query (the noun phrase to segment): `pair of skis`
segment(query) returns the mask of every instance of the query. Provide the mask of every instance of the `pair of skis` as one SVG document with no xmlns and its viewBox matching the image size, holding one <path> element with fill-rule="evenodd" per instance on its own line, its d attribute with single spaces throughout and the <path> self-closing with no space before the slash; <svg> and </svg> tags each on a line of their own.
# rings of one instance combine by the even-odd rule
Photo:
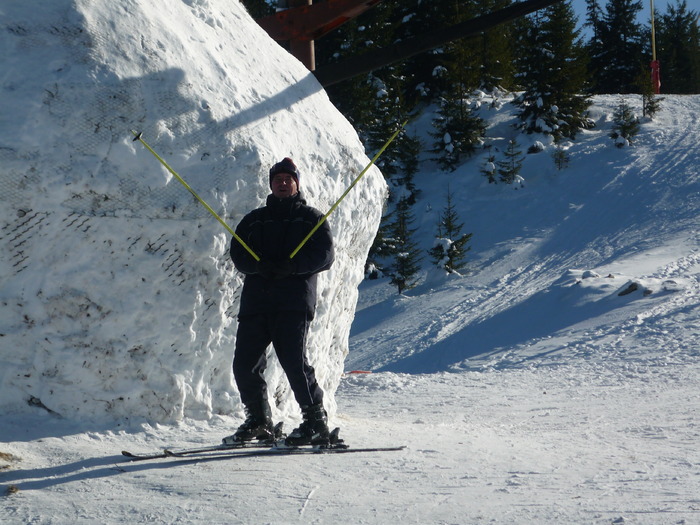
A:
<svg viewBox="0 0 700 525">
<path fill-rule="evenodd" d="M 338 437 L 339 430 L 337 427 L 331 434 L 329 444 L 317 445 L 295 446 L 290 447 L 283 444 L 283 439 L 265 440 L 246 442 L 230 445 L 218 445 L 186 449 L 166 449 L 161 452 L 146 454 L 138 454 L 127 451 L 121 451 L 123 455 L 131 461 L 140 461 L 166 458 L 179 459 L 203 460 L 275 455 L 281 456 L 286 455 L 322 454 L 345 453 L 374 452 L 397 451 L 403 450 L 406 446 L 386 447 L 351 448 Z M 282 429 L 275 427 L 275 436 L 280 435 Z"/>
</svg>

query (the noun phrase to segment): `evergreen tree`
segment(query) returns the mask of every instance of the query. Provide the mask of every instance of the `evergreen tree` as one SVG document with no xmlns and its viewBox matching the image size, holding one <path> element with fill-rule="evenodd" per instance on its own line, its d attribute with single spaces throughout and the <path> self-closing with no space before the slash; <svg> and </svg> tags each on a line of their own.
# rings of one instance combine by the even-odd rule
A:
<svg viewBox="0 0 700 525">
<path fill-rule="evenodd" d="M 411 103 L 407 101 L 406 77 L 403 73 L 404 65 L 392 64 L 365 75 L 361 75 L 328 88 L 329 97 L 343 114 L 351 121 L 367 150 L 371 152 L 380 148 L 386 140 L 409 116 Z M 362 55 L 375 47 L 384 47 L 393 43 L 394 36 L 401 25 L 395 14 L 396 6 L 389 2 L 384 2 L 369 10 L 360 17 L 342 25 L 328 36 L 334 35 L 331 40 L 323 39 L 323 51 L 317 53 L 323 63 L 343 60 L 352 56 Z M 418 169 L 418 157 L 421 142 L 403 132 L 378 160 L 377 165 L 393 187 L 397 184 L 406 186 L 414 202 L 417 192 L 413 178 Z"/>
<path fill-rule="evenodd" d="M 700 30 L 698 25 L 699 15 L 697 11 L 689 11 L 686 0 L 676 0 L 676 5 L 668 4 L 667 12 L 659 17 L 655 17 L 657 21 L 656 28 L 657 56 L 661 65 L 662 93 L 691 94 L 700 93 Z"/>
<path fill-rule="evenodd" d="M 456 273 L 463 269 L 466 265 L 465 259 L 466 253 L 470 248 L 466 246 L 472 236 L 471 232 L 468 234 L 462 233 L 463 225 L 460 221 L 453 202 L 453 194 L 448 186 L 445 207 L 438 221 L 437 230 L 437 234 L 434 245 L 428 252 L 434 265 L 445 270 L 449 273 Z"/>
<path fill-rule="evenodd" d="M 473 41 L 469 40 L 469 45 L 465 45 L 464 39 L 458 39 L 444 44 L 441 55 L 441 65 L 444 69 L 443 79 L 444 87 L 439 96 L 450 99 L 461 96 L 479 86 L 479 65 L 481 61 L 474 56 L 473 47 Z M 454 2 L 449 5 L 451 24 L 456 24 L 474 17 L 475 12 L 473 1 Z"/>
<path fill-rule="evenodd" d="M 590 79 L 591 89 L 597 88 L 597 78 L 599 74 L 598 65 L 602 63 L 602 52 L 603 44 L 602 40 L 603 24 L 602 19 L 603 15 L 598 0 L 586 0 L 586 16 L 584 24 L 590 31 L 590 37 L 585 46 L 585 50 L 588 58 L 588 74 Z"/>
<path fill-rule="evenodd" d="M 632 143 L 634 138 L 640 129 L 640 123 L 638 118 L 634 113 L 628 103 L 623 98 L 619 104 L 613 115 L 613 128 L 610 137 L 614 139 L 616 147 L 621 148 Z"/>
<path fill-rule="evenodd" d="M 478 84 L 478 70 L 475 66 L 475 61 L 461 39 L 446 44 L 441 55 L 442 77 L 443 84 L 439 100 L 440 107 L 436 117 L 433 121 L 434 130 L 431 134 L 435 140 L 432 151 L 440 167 L 445 170 L 454 170 L 467 157 L 471 155 L 485 132 L 485 122 L 474 114 L 469 94 Z M 450 2 L 445 6 L 446 12 L 450 14 L 451 25 L 474 17 L 474 2 Z"/>
<path fill-rule="evenodd" d="M 600 26 L 600 53 L 591 57 L 596 93 L 629 93 L 634 92 L 637 73 L 644 62 L 648 62 L 648 58 L 644 54 L 644 38 L 642 26 L 635 20 L 642 9 L 641 0 L 608 0 Z"/>
<path fill-rule="evenodd" d="M 509 141 L 508 146 L 504 154 L 505 158 L 497 162 L 498 171 L 501 181 L 511 185 L 519 181 L 522 184 L 523 179 L 520 175 L 524 155 L 520 149 L 515 138 Z"/>
<path fill-rule="evenodd" d="M 400 2 L 393 2 L 394 8 L 394 16 L 399 22 L 393 37 L 394 42 L 404 41 L 428 32 L 437 31 L 454 24 L 455 5 L 459 3 L 454 0 L 404 0 Z M 421 53 L 406 60 L 401 66 L 406 79 L 406 91 L 407 103 L 412 107 L 415 102 L 437 100 L 442 94 L 445 88 L 445 79 L 437 73 L 445 67 L 445 54 L 447 50 L 447 46 L 427 52 Z"/>
<path fill-rule="evenodd" d="M 396 160 L 400 167 L 400 171 L 396 179 L 397 183 L 405 188 L 408 193 L 407 199 L 409 204 L 414 205 L 420 192 L 415 182 L 415 176 L 419 169 L 419 156 L 422 146 L 420 140 L 414 136 L 409 136 L 406 132 L 402 132 L 395 140 L 394 153 Z"/>
<path fill-rule="evenodd" d="M 479 172 L 485 177 L 486 177 L 489 183 L 497 183 L 496 176 L 497 171 L 496 164 L 496 158 L 494 154 L 489 153 L 483 162 Z"/>
<path fill-rule="evenodd" d="M 411 57 L 404 62 L 403 73 L 406 77 L 407 103 L 412 106 L 421 96 L 426 102 L 444 97 L 454 83 L 454 75 L 459 75 L 460 83 L 471 89 L 481 88 L 490 91 L 499 86 L 511 87 L 513 74 L 511 23 L 506 23 L 487 30 L 477 35 L 447 43 L 436 49 Z M 394 35 L 395 41 L 403 41 L 430 32 L 436 32 L 464 21 L 510 5 L 512 0 L 405 0 L 401 2 L 394 2 L 394 15 L 400 22 Z"/>
<path fill-rule="evenodd" d="M 417 243 L 413 239 L 416 229 L 412 229 L 411 226 L 415 220 L 411 208 L 406 199 L 400 199 L 396 207 L 394 221 L 389 228 L 391 236 L 390 243 L 392 244 L 393 260 L 387 269 L 391 277 L 391 284 L 396 285 L 400 294 L 404 291 L 413 288 L 417 283 L 417 274 L 420 269 L 420 262 L 421 258 Z"/>
<path fill-rule="evenodd" d="M 435 139 L 431 152 L 435 155 L 435 159 L 443 170 L 454 171 L 460 163 L 473 154 L 477 145 L 481 143 L 486 129 L 486 123 L 479 116 L 475 115 L 471 106 L 471 100 L 463 93 L 462 96 L 453 98 L 443 98 L 437 116 L 433 121 L 434 130 L 430 133 Z"/>
<path fill-rule="evenodd" d="M 557 144 L 552 155 L 556 168 L 561 171 L 569 166 L 570 156 L 564 148 Z"/>
<path fill-rule="evenodd" d="M 590 28 L 591 32 L 591 37 L 587 46 L 588 47 L 590 56 L 595 56 L 599 55 L 602 45 L 603 17 L 603 13 L 597 0 L 585 0 L 586 6 L 586 18 L 584 26 Z"/>
<path fill-rule="evenodd" d="M 367 149 L 373 149 L 373 142 L 382 131 L 382 127 L 391 127 L 395 120 L 394 111 L 388 111 L 388 105 L 393 104 L 395 109 L 406 115 L 407 109 L 395 107 L 396 93 L 404 93 L 404 88 L 400 84 L 402 77 L 399 65 L 391 65 L 376 71 L 350 79 L 328 87 L 327 92 L 331 100 L 353 125 Z M 317 65 L 337 62 L 369 52 L 374 48 L 383 48 L 393 43 L 393 36 L 397 22 L 392 18 L 393 4 L 382 2 L 357 18 L 350 20 L 325 36 L 316 47 Z"/>
<path fill-rule="evenodd" d="M 244 6 L 252 18 L 257 19 L 274 13 L 275 11 L 274 7 L 266 0 L 241 0 L 241 2 Z"/>
<path fill-rule="evenodd" d="M 591 101 L 580 93 L 585 91 L 587 81 L 585 54 L 576 29 L 576 18 L 569 2 L 560 2 L 520 22 L 521 30 L 519 39 L 518 78 L 525 92 L 513 102 L 520 107 L 519 117 L 523 121 L 522 128 L 528 133 L 538 132 L 553 135 L 556 141 L 566 137 L 573 139 L 579 130 L 589 126 L 586 111 Z"/>
<path fill-rule="evenodd" d="M 637 81 L 638 89 L 642 96 L 642 100 L 643 116 L 650 118 L 651 120 L 660 108 L 660 103 L 665 99 L 662 97 L 658 97 L 655 93 L 650 71 L 649 68 L 642 68 L 638 76 Z"/>
<path fill-rule="evenodd" d="M 392 214 L 382 215 L 382 219 L 376 235 L 370 248 L 365 264 L 365 277 L 368 279 L 376 279 L 384 274 L 385 266 L 384 262 L 394 255 L 394 245 L 389 232 L 389 222 Z"/>
<path fill-rule="evenodd" d="M 489 29 L 478 34 L 448 42 L 435 54 L 437 66 L 432 71 L 439 89 L 432 92 L 433 101 L 438 97 L 453 98 L 480 88 L 490 93 L 503 86 L 512 87 L 514 73 L 512 43 L 512 23 L 505 23 Z M 484 0 L 456 1 L 446 2 L 442 0 L 444 12 L 448 15 L 445 25 L 454 25 L 494 11 L 510 5 L 512 0 Z"/>
<path fill-rule="evenodd" d="M 472 38 L 461 43 L 474 54 L 473 60 L 478 68 L 477 82 L 473 85 L 488 92 L 501 88 L 513 89 L 515 76 L 513 39 L 515 27 L 513 23 L 506 23 L 487 30 Z M 487 0 L 477 2 L 475 15 L 480 16 L 506 7 L 512 4 L 512 0 Z"/>
<path fill-rule="evenodd" d="M 408 118 L 402 102 L 402 90 L 399 81 L 392 87 L 378 81 L 376 85 L 377 95 L 374 119 L 370 121 L 365 134 L 365 145 L 368 150 L 375 151 L 382 147 L 386 141 Z M 410 136 L 403 130 L 378 160 L 377 165 L 387 179 L 391 179 L 393 183 L 404 186 L 411 194 L 412 203 L 414 202 L 417 191 L 413 178 L 419 167 L 418 157 L 421 149 L 420 141 L 415 137 Z"/>
</svg>

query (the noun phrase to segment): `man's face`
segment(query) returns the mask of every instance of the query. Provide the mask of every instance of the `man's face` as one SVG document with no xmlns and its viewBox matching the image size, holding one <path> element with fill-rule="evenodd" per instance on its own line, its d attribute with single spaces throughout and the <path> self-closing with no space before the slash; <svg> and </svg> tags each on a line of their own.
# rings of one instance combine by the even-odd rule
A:
<svg viewBox="0 0 700 525">
<path fill-rule="evenodd" d="M 277 198 L 285 198 L 295 196 L 298 192 L 298 185 L 296 179 L 291 174 L 283 173 L 279 173 L 274 175 L 271 182 L 271 188 L 273 195 Z"/>
</svg>

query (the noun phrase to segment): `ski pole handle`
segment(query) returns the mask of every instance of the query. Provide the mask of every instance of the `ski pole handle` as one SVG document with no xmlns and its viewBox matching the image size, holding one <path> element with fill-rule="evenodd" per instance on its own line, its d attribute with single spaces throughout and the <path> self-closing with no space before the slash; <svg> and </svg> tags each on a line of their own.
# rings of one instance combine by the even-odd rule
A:
<svg viewBox="0 0 700 525">
<path fill-rule="evenodd" d="M 204 207 L 227 230 L 256 261 L 260 261 L 260 258 L 235 232 L 202 198 L 187 184 L 185 180 L 170 167 L 142 138 L 142 132 L 138 132 L 131 130 L 135 137 L 133 141 L 140 141 L 155 158 L 204 206 Z"/>
<path fill-rule="evenodd" d="M 288 258 L 292 259 L 327 219 L 352 189 L 359 181 L 387 148 L 404 128 L 408 121 L 406 120 L 392 135 L 389 139 L 375 155 L 371 160 L 354 180 L 337 201 L 333 205 L 330 209 L 319 221 L 299 244 Z"/>
</svg>

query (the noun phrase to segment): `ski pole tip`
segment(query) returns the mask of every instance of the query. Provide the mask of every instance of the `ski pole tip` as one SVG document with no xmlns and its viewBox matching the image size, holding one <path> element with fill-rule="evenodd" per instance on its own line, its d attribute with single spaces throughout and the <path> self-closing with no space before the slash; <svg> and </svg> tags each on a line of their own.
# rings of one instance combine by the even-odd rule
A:
<svg viewBox="0 0 700 525">
<path fill-rule="evenodd" d="M 134 142 L 140 140 L 142 136 L 142 132 L 136 132 L 132 130 L 132 132 L 135 136 L 133 140 Z"/>
</svg>

